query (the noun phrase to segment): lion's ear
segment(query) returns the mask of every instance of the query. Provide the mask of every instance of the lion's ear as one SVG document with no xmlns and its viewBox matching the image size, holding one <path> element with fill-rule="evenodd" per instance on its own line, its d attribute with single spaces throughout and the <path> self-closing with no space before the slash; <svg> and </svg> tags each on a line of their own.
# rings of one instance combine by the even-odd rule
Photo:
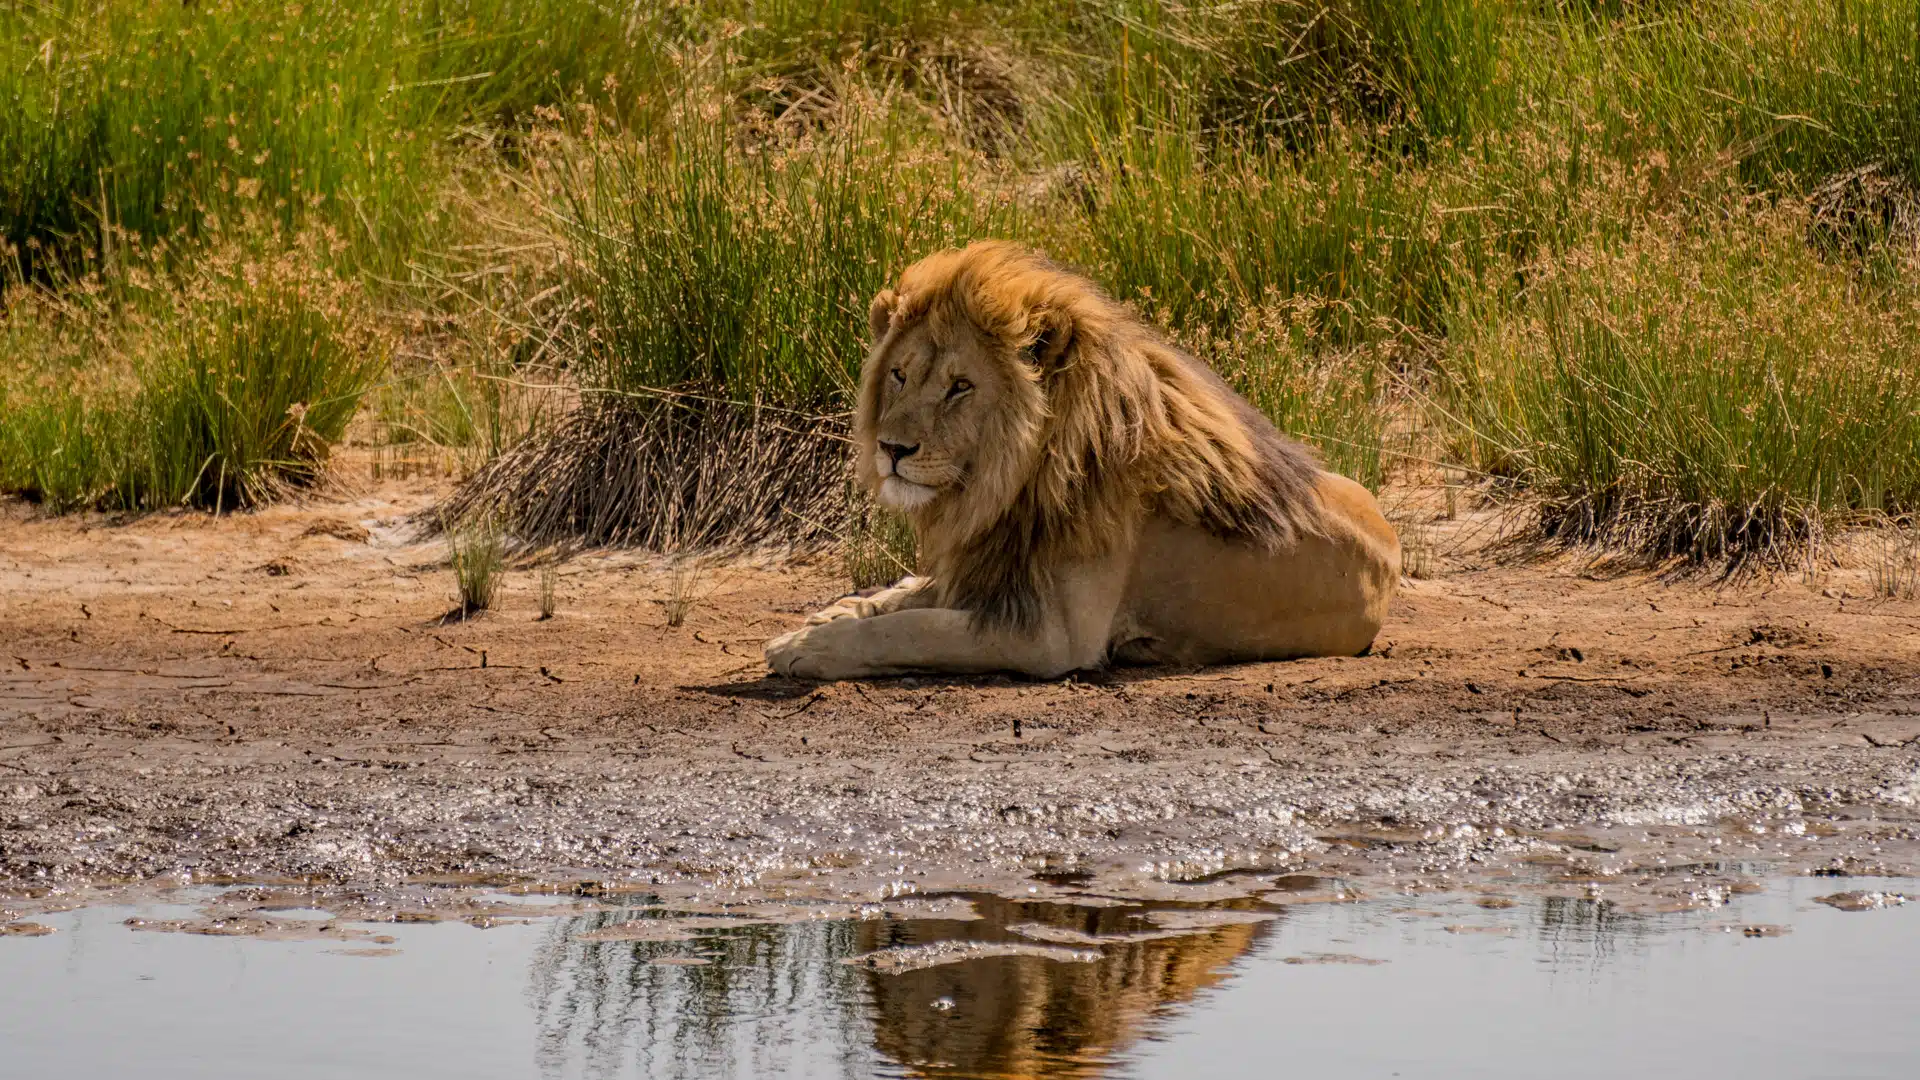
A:
<svg viewBox="0 0 1920 1080">
<path fill-rule="evenodd" d="M 873 341 L 877 344 L 885 336 L 890 324 L 897 296 L 891 289 L 882 289 L 874 298 L 870 307 L 869 318 Z"/>
<path fill-rule="evenodd" d="M 1068 312 L 1043 307 L 1030 315 L 1030 325 L 1035 331 L 1032 340 L 1022 351 L 1027 361 L 1042 371 L 1051 371 L 1059 367 L 1063 359 L 1072 347 L 1075 334 L 1074 321 Z"/>
</svg>

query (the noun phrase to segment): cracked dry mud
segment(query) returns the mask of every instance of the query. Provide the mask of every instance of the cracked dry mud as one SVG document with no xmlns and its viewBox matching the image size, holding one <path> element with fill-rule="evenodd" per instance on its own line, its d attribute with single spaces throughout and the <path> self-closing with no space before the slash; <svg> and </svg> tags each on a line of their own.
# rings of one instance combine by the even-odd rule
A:
<svg viewBox="0 0 1920 1080">
<path fill-rule="evenodd" d="M 414 540 L 403 523 L 436 493 L 418 482 L 219 520 L 181 513 L 120 522 L 0 511 L 0 904 L 92 883 L 303 880 L 396 886 L 405 881 L 722 882 L 768 894 L 873 895 L 963 887 L 1196 897 L 1211 876 L 1242 868 L 1451 888 L 1489 880 L 1643 892 L 1656 902 L 1695 902 L 1747 871 L 1912 874 L 1920 860 L 1920 604 L 1865 599 L 1864 570 L 1729 586 L 1594 572 L 1570 560 L 1527 561 L 1460 545 L 1427 580 L 1407 582 L 1372 656 L 1195 670 L 1126 670 L 1042 685 L 1008 678 L 921 678 L 821 685 L 767 676 L 759 646 L 841 592 L 836 560 L 736 559 L 703 572 L 684 626 L 664 625 L 672 571 L 656 557 L 589 552 L 563 564 L 556 618 L 536 619 L 536 571 L 514 570 L 495 612 L 443 622 L 453 591 L 442 544 Z"/>
</svg>

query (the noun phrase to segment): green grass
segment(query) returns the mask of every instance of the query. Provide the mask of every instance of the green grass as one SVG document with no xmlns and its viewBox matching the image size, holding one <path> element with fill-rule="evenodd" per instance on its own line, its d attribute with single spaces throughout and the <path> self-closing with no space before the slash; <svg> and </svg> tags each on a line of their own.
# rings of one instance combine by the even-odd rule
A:
<svg viewBox="0 0 1920 1080">
<path fill-rule="evenodd" d="M 856 495 L 850 502 L 850 510 L 842 552 L 845 573 L 855 590 L 889 586 L 913 572 L 917 561 L 917 544 L 911 525 L 902 516 Z"/>
<path fill-rule="evenodd" d="M 295 270 L 248 264 L 183 285 L 177 308 L 155 312 L 144 337 L 126 342 L 128 382 L 96 386 L 10 382 L 0 386 L 0 486 L 58 509 L 84 507 L 146 510 L 177 506 L 225 509 L 259 505 L 290 489 L 320 481 L 330 452 L 386 362 L 378 344 L 348 332 L 339 283 Z"/>
<path fill-rule="evenodd" d="M 1166 135 L 1121 146 L 1101 167 L 1091 211 L 1061 246 L 1116 291 L 1179 328 L 1229 329 L 1247 313 L 1278 300 L 1305 298 L 1316 302 L 1321 328 L 1340 344 L 1396 335 L 1406 329 L 1437 331 L 1457 285 L 1472 285 L 1490 263 L 1485 213 L 1449 213 L 1472 196 L 1443 168 L 1396 167 L 1349 141 L 1306 153 L 1231 152 L 1202 155 L 1190 139 Z"/>
<path fill-rule="evenodd" d="M 0 387 L 0 488 L 60 511 L 88 506 L 108 493 L 121 471 L 127 421 L 119 410 L 93 405 L 71 391 L 55 388 Z"/>
<path fill-rule="evenodd" d="M 1663 9 L 1660 17 L 1591 24 L 1576 30 L 1589 91 L 1604 108 L 1597 116 L 1609 143 L 1621 151 L 1659 150 L 1670 168 L 1734 166 L 1753 185 L 1799 192 L 1826 176 L 1877 161 L 1920 182 L 1920 6 L 1908 0 L 1707 0 Z"/>
<path fill-rule="evenodd" d="M 591 301 L 593 334 L 579 361 L 587 387 L 617 393 L 715 395 L 805 409 L 828 409 L 846 401 L 865 349 L 867 304 L 888 277 L 918 254 L 1004 231 L 1015 221 L 991 192 L 976 191 L 965 162 L 915 155 L 884 131 L 855 127 L 782 154 L 741 154 L 724 124 L 689 116 L 670 134 L 645 142 L 622 140 L 593 144 L 574 165 L 565 184 L 566 231 L 581 271 L 577 285 Z"/>
<path fill-rule="evenodd" d="M 177 336 L 147 374 L 136 410 L 138 432 L 119 498 L 134 506 L 250 506 L 265 502 L 286 487 L 309 486 L 320 478 L 332 445 L 341 438 L 365 391 L 384 365 L 377 355 L 361 355 L 328 314 L 293 286 L 270 283 L 221 295 L 192 311 Z"/>
<path fill-rule="evenodd" d="M 70 3 L 9 5 L 0 18 L 0 230 L 28 261 L 110 262 L 116 246 L 171 244 L 221 231 L 241 212 L 269 214 L 285 226 L 317 213 L 375 258 L 428 236 L 420 182 L 433 176 L 450 130 L 515 121 L 588 90 L 617 107 L 618 83 L 661 64 L 648 24 L 583 0 L 448 0 L 444 2 L 215 0 L 185 4 L 146 0 L 76 0 Z"/>
<path fill-rule="evenodd" d="M 1214 143 L 1274 142 L 1292 149 L 1312 149 L 1334 129 L 1373 129 L 1400 150 L 1414 150 L 1436 140 L 1468 138 L 1499 116 L 1513 91 L 1499 61 L 1513 4 L 1466 0 L 1204 0 L 1182 5 L 1120 0 L 1082 5 L 1093 76 L 1078 88 L 1067 143 L 1078 144 L 1086 132 L 1112 137 L 1179 125 Z"/>
<path fill-rule="evenodd" d="M 1834 526 L 1920 509 L 1920 289 L 1867 290 L 1847 270 L 1822 263 L 1809 249 L 1795 215 L 1782 213 L 1752 221 L 1709 225 L 1699 232 L 1650 230 L 1622 251 L 1587 251 L 1546 272 L 1521 304 L 1499 310 L 1463 309 L 1440 398 L 1473 464 L 1510 480 L 1539 501 L 1550 534 L 1659 554 L 1733 560 L 1780 554 Z"/>
</svg>

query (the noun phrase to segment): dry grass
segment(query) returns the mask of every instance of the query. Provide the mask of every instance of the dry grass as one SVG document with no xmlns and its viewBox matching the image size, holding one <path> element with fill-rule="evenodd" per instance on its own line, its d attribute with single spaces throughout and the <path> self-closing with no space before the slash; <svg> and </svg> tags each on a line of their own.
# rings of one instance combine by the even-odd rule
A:
<svg viewBox="0 0 1920 1080">
<path fill-rule="evenodd" d="M 668 628 L 680 628 L 709 588 L 709 571 L 706 562 L 697 556 L 677 561 L 667 572 L 666 597 L 655 602 L 660 604 Z"/>
<path fill-rule="evenodd" d="M 917 555 L 917 544 L 911 525 L 904 517 L 875 504 L 868 498 L 858 496 L 850 498 L 845 536 L 841 549 L 845 570 L 855 590 L 889 585 L 914 572 Z"/>
<path fill-rule="evenodd" d="M 550 561 L 542 563 L 538 569 L 538 587 L 539 621 L 546 621 L 553 618 L 557 610 L 558 564 Z"/>
<path fill-rule="evenodd" d="M 1869 572 L 1870 584 L 1873 594 L 1880 598 L 1906 600 L 1920 599 L 1920 531 L 1911 526 L 1890 523 L 1877 535 Z"/>
<path fill-rule="evenodd" d="M 662 551 L 779 543 L 813 547 L 831 543 L 844 512 L 845 442 L 837 420 L 802 416 L 783 409 L 750 407 L 695 400 L 662 400 L 596 395 L 542 437 L 529 441 L 486 464 L 438 513 L 456 522 L 478 516 L 500 520 L 522 544 L 537 546 L 561 542 L 627 545 Z"/>
<path fill-rule="evenodd" d="M 1466 462 L 1517 485 L 1539 504 L 1543 531 L 1557 539 L 1702 560 L 1794 562 L 1826 532 L 1879 515 L 1920 509 L 1920 371 L 1914 367 L 1914 342 L 1920 339 L 1920 288 L 1865 286 L 1848 267 L 1827 265 L 1806 245 L 1804 214 L 1767 210 L 1743 218 L 1651 224 L 1629 244 L 1581 249 L 1538 269 L 1524 300 L 1487 302 L 1465 312 L 1443 366 L 1443 410 Z"/>
<path fill-rule="evenodd" d="M 1425 580 L 1434 577 L 1438 570 L 1436 558 L 1435 542 L 1431 527 L 1425 522 L 1412 517 L 1394 523 L 1401 543 L 1402 563 L 1402 573 L 1408 578 L 1414 580 Z"/>
</svg>

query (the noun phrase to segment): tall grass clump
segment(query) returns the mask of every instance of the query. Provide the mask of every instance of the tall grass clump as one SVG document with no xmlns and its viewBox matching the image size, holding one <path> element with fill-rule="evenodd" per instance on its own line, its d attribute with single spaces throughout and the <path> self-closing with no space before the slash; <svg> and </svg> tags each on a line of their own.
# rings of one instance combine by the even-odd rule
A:
<svg viewBox="0 0 1920 1080">
<path fill-rule="evenodd" d="M 454 571 L 458 605 L 450 615 L 462 619 L 489 610 L 492 606 L 505 572 L 504 541 L 498 526 L 486 521 L 470 521 L 446 529 L 450 567 Z"/>
<path fill-rule="evenodd" d="M 917 563 L 917 542 L 911 523 L 899 514 L 857 494 L 850 497 L 846 531 L 841 551 L 845 573 L 856 590 L 890 585 L 913 572 Z"/>
<path fill-rule="evenodd" d="M 1875 549 L 1870 556 L 1869 581 L 1873 596 L 1887 599 L 1906 600 L 1920 599 L 1920 532 L 1907 525 L 1895 522 L 1886 522 L 1873 538 Z"/>
<path fill-rule="evenodd" d="M 967 158 L 927 155 L 900 144 L 882 124 L 858 125 L 791 149 L 748 152 L 736 146 L 724 121 L 690 116 L 674 131 L 649 141 L 598 143 L 565 186 L 567 232 L 593 314 L 590 342 L 581 360 L 589 387 L 614 393 L 683 392 L 804 409 L 830 407 L 850 390 L 866 346 L 865 307 L 889 275 L 927 251 L 960 244 L 1014 224 L 1006 203 L 971 174 Z"/>
<path fill-rule="evenodd" d="M 1618 250 L 1589 249 L 1539 269 L 1536 284 L 1509 308 L 1468 307 L 1461 312 L 1438 397 L 1469 464 L 1508 479 L 1540 504 L 1544 532 L 1566 541 L 1615 545 L 1657 556 L 1741 561 L 1796 552 L 1837 522 L 1920 509 L 1920 370 L 1913 361 L 1920 332 L 1920 294 L 1911 286 L 1870 290 L 1845 270 L 1820 261 L 1805 244 L 1802 216 L 1775 211 L 1692 229 L 1649 230 Z"/>
<path fill-rule="evenodd" d="M 84 362 L 96 368 L 121 369 L 117 378 L 78 369 L 63 386 L 56 371 L 6 380 L 0 387 L 0 487 L 59 509 L 81 507 L 146 510 L 185 505 L 218 511 L 252 506 L 322 479 L 331 450 L 386 362 L 382 345 L 349 325 L 350 288 L 291 259 L 272 263 L 234 262 L 168 284 L 181 289 L 139 320 L 143 327 L 100 340 Z"/>
<path fill-rule="evenodd" d="M 1348 140 L 1303 155 L 1249 150 L 1203 154 L 1190 138 L 1166 134 L 1122 143 L 1102 168 L 1087 221 L 1058 245 L 1119 293 L 1182 329 L 1194 326 L 1225 330 L 1245 313 L 1276 300 L 1313 297 L 1323 330 L 1341 342 L 1372 340 L 1410 330 L 1437 333 L 1456 289 L 1484 274 L 1494 250 L 1486 215 L 1445 169 L 1396 166 Z"/>
<path fill-rule="evenodd" d="M 144 375 L 142 396 L 135 411 L 132 457 L 120 499 L 139 507 L 186 505 L 217 509 L 258 505 L 289 489 L 313 485 L 322 475 L 332 446 L 340 440 L 363 395 L 384 367 L 384 359 L 344 332 L 333 299 L 315 295 L 315 283 L 235 280 L 192 308 L 175 338 Z"/>
<path fill-rule="evenodd" d="M 0 492 L 22 496 L 58 512 L 88 506 L 109 493 L 124 470 L 127 437 L 121 410 L 91 405 L 82 395 L 64 387 L 25 387 L 0 383 Z"/>
<path fill-rule="evenodd" d="M 286 227 L 318 211 L 354 242 L 361 256 L 392 272 L 434 223 L 421 187 L 444 169 L 448 131 L 459 126 L 514 124 L 540 106 L 567 102 L 587 93 L 612 106 L 631 99 L 617 88 L 664 65 L 650 15 L 617 13 L 587 0 L 448 0 L 440 3 L 244 0 L 181 4 L 133 0 L 80 0 L 65 5 L 9 5 L 0 15 L 0 228 L 29 263 L 112 261 L 118 233 L 144 243 L 194 238 L 242 212 L 275 214 Z"/>
</svg>

